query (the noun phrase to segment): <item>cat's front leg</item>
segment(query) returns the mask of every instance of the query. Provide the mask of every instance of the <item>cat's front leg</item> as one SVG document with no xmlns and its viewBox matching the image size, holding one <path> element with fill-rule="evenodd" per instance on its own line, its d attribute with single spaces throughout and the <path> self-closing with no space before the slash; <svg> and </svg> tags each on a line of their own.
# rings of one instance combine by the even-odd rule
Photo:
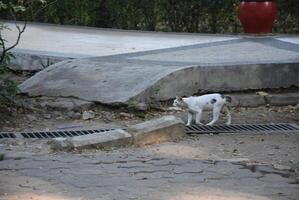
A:
<svg viewBox="0 0 299 200">
<path fill-rule="evenodd" d="M 192 119 L 192 113 L 188 112 L 188 120 L 186 125 L 189 126 L 191 125 Z"/>
<path fill-rule="evenodd" d="M 195 121 L 197 125 L 204 125 L 204 124 L 200 122 L 202 117 L 202 111 L 200 108 L 196 114 L 196 116 Z"/>
</svg>

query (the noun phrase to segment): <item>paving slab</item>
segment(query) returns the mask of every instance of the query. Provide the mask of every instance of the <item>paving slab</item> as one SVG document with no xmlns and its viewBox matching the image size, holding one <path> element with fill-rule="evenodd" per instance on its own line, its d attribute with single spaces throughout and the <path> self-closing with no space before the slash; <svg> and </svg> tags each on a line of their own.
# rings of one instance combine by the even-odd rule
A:
<svg viewBox="0 0 299 200">
<path fill-rule="evenodd" d="M 297 43 L 299 36 L 273 36 L 259 37 L 189 34 L 156 33 L 71 27 L 32 24 L 28 28 L 29 33 L 40 31 L 40 35 L 31 45 L 32 35 L 24 35 L 24 41 L 15 51 L 42 52 L 51 56 L 53 52 L 61 55 L 65 54 L 80 55 L 74 59 L 55 64 L 48 67 L 23 83 L 19 87 L 21 92 L 33 96 L 75 97 L 79 99 L 113 105 L 128 104 L 135 102 L 147 102 L 167 100 L 179 95 L 191 95 L 195 93 L 240 91 L 251 89 L 278 88 L 287 88 L 291 86 L 299 86 L 299 44 Z"/>
<path fill-rule="evenodd" d="M 234 36 L 224 36 L 215 37 L 212 35 L 206 35 L 199 37 L 195 34 L 187 34 L 155 32 L 129 31 L 97 28 L 77 26 L 64 26 L 47 24 L 29 23 L 16 50 L 17 52 L 34 53 L 38 54 L 38 53 L 56 56 L 63 55 L 70 57 L 77 58 L 92 56 L 103 56 L 120 54 L 152 50 L 183 46 L 195 44 L 229 40 L 238 38 Z M 3 35 L 7 39 L 8 44 L 12 44 L 17 37 L 14 23 L 7 23 L 11 31 L 3 31 Z"/>
<path fill-rule="evenodd" d="M 240 64 L 257 64 L 283 62 L 294 62 L 298 61 L 299 57 L 299 53 L 295 51 L 286 50 L 284 49 L 274 48 L 271 46 L 265 45 L 262 43 L 257 43 L 254 39 L 246 41 L 246 39 L 242 40 L 238 40 L 237 43 L 231 42 L 226 44 L 216 45 L 207 46 L 202 48 L 200 46 L 192 48 L 163 53 L 153 54 L 142 56 L 137 56 L 130 59 L 149 60 L 153 61 L 184 62 L 195 62 L 201 64 L 216 64 L 220 65 L 229 64 L 233 65 Z"/>
<path fill-rule="evenodd" d="M 134 150 L 123 150 L 104 153 L 62 154 L 36 154 L 18 159 L 6 159 L 1 161 L 0 186 L 0 198 L 9 200 L 16 199 L 82 199 L 86 200 L 95 199 L 142 199 L 146 200 L 159 199 L 176 199 L 180 200 L 195 199 L 201 200 L 208 199 L 216 199 L 225 200 L 229 199 L 248 200 L 256 199 L 261 200 L 296 200 L 299 194 L 298 185 L 290 175 L 290 171 L 274 169 L 270 166 L 256 164 L 249 167 L 244 163 L 224 161 L 203 160 L 186 155 L 169 155 L 152 151 L 148 149 L 139 148 Z"/>
<path fill-rule="evenodd" d="M 297 44 L 299 44 L 299 38 L 297 37 L 282 37 L 277 39 L 285 42 L 287 42 Z"/>
</svg>

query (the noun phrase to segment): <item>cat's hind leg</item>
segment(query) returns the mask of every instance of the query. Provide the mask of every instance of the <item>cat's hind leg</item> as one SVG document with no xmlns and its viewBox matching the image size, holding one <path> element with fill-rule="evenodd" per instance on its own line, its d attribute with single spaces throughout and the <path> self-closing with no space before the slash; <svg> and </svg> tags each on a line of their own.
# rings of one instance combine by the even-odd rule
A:
<svg viewBox="0 0 299 200">
<path fill-rule="evenodd" d="M 230 110 L 228 106 L 224 105 L 224 108 L 226 112 L 227 118 L 227 120 L 226 125 L 230 125 L 231 123 L 231 114 Z"/>
</svg>

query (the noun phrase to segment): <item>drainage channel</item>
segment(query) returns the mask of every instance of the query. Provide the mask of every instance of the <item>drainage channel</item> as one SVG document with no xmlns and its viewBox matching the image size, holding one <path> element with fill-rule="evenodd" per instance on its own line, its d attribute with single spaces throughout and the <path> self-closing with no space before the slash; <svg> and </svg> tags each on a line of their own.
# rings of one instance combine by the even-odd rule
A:
<svg viewBox="0 0 299 200">
<path fill-rule="evenodd" d="M 186 133 L 189 134 L 209 134 L 214 133 L 212 134 L 227 133 L 237 133 L 235 134 L 244 133 L 299 133 L 299 124 L 295 124 L 285 123 L 283 124 L 255 124 L 231 125 L 227 126 L 225 125 L 205 126 L 194 125 L 192 126 L 186 126 Z"/>
<path fill-rule="evenodd" d="M 299 124 L 283 123 L 285 124 L 263 124 L 229 125 L 230 126 L 225 125 L 203 126 L 196 125 L 190 126 L 186 126 L 186 134 L 206 134 L 233 133 L 239 134 L 246 133 L 299 133 Z M 97 133 L 102 133 L 116 129 L 97 129 L 95 130 L 77 130 L 57 131 L 35 132 L 31 132 L 9 133 L 0 133 L 0 139 L 11 138 L 39 138 L 39 139 L 63 137 L 71 137 L 83 135 L 87 135 Z"/>
<path fill-rule="evenodd" d="M 108 131 L 114 130 L 116 129 L 98 129 L 94 130 L 75 130 L 61 131 L 57 131 L 33 132 L 29 132 L 11 133 L 0 133 L 0 139 L 9 138 L 38 138 L 43 139 L 48 138 L 67 137 L 72 137 L 76 136 L 87 135 L 96 133 L 100 133 Z"/>
</svg>

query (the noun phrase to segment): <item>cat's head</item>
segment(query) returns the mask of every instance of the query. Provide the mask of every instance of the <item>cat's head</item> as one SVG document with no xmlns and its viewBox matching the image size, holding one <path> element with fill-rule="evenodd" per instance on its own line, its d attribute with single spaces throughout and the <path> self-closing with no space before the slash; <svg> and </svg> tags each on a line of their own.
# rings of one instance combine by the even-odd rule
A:
<svg viewBox="0 0 299 200">
<path fill-rule="evenodd" d="M 184 102 L 182 97 L 175 96 L 177 97 L 174 99 L 173 106 L 176 107 L 185 107 L 185 102 Z"/>
</svg>

